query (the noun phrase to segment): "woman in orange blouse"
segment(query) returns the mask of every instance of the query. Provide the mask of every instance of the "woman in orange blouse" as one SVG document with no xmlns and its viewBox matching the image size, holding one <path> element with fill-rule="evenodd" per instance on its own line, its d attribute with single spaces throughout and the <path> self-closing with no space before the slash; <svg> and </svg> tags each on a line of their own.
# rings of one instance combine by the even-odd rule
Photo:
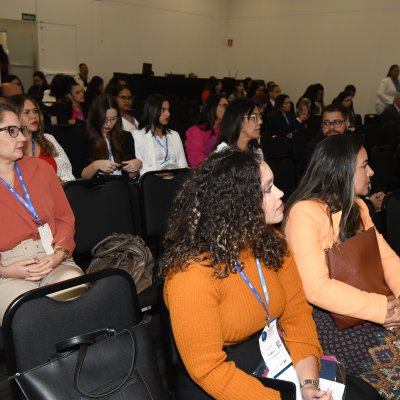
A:
<svg viewBox="0 0 400 400">
<path fill-rule="evenodd" d="M 332 394 L 318 390 L 320 348 L 311 314 L 311 310 L 306 301 L 294 261 L 288 251 L 285 239 L 271 226 L 283 219 L 282 192 L 273 185 L 273 173 L 265 162 L 260 162 L 252 152 L 243 152 L 236 148 L 229 147 L 214 153 L 195 169 L 176 198 L 166 236 L 166 250 L 161 263 L 165 279 L 164 298 L 170 314 L 173 333 L 182 361 L 189 375 L 187 385 L 177 384 L 177 399 L 204 399 L 237 400 L 286 399 L 286 394 L 265 386 L 251 374 L 262 360 L 258 340 L 267 320 L 277 318 L 284 332 L 284 338 L 294 364 L 299 382 L 304 383 L 301 390 L 303 399 L 317 399 L 330 400 Z M 263 306 L 237 270 L 241 268 L 263 300 Z M 267 292 L 262 289 L 261 276 L 266 280 Z"/>
</svg>

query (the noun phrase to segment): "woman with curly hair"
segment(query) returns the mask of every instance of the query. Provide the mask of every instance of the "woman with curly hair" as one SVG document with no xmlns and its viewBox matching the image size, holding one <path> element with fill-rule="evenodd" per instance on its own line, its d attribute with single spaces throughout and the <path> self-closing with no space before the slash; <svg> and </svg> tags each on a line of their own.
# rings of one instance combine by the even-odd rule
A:
<svg viewBox="0 0 400 400">
<path fill-rule="evenodd" d="M 53 136 L 43 132 L 43 116 L 38 104 L 33 97 L 23 94 L 13 96 L 7 100 L 13 106 L 19 118 L 21 125 L 26 127 L 26 140 L 24 143 L 24 155 L 30 157 L 35 157 L 40 158 L 48 162 L 55 170 L 59 179 L 63 182 L 74 180 L 75 178 L 72 172 L 72 167 L 69 159 L 61 146 Z"/>
<path fill-rule="evenodd" d="M 307 303 L 293 258 L 289 254 L 285 238 L 272 226 L 283 219 L 282 192 L 274 186 L 272 171 L 265 162 L 260 162 L 254 153 L 233 147 L 228 147 L 211 155 L 194 170 L 175 199 L 165 241 L 166 250 L 161 261 L 161 274 L 165 278 L 164 299 L 169 311 L 174 338 L 187 373 L 178 374 L 177 391 L 178 399 L 287 399 L 284 389 L 267 387 L 261 381 L 251 375 L 262 359 L 258 343 L 261 331 L 268 331 L 267 326 L 276 324 L 273 319 L 278 319 L 299 380 L 303 399 L 331 400 L 331 393 L 318 390 L 320 348 L 310 307 Z"/>
</svg>

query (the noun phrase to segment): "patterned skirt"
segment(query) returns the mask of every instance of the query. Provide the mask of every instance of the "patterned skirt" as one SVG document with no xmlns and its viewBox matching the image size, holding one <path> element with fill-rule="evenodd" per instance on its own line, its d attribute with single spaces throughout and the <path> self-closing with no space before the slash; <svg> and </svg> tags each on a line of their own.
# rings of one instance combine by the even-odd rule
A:
<svg viewBox="0 0 400 400">
<path fill-rule="evenodd" d="M 335 356 L 345 367 L 347 373 L 360 377 L 370 383 L 385 399 L 392 400 L 400 400 L 400 331 L 394 334 L 390 333 L 381 326 L 372 323 L 368 323 L 344 330 L 337 330 L 335 325 L 329 313 L 315 308 L 313 312 L 313 316 L 316 323 L 320 342 L 325 354 Z"/>
</svg>

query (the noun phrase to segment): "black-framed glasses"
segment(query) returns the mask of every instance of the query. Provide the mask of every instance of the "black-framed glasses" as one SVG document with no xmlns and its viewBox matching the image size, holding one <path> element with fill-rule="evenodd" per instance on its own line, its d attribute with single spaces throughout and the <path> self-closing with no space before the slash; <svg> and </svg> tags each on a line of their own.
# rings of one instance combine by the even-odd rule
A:
<svg viewBox="0 0 400 400">
<path fill-rule="evenodd" d="M 20 132 L 23 136 L 26 136 L 27 132 L 27 130 L 26 126 L 17 127 L 17 126 L 10 125 L 2 128 L 0 128 L 0 131 L 8 131 L 9 135 L 13 138 L 16 138 Z"/>
<path fill-rule="evenodd" d="M 321 124 L 323 128 L 324 127 L 339 127 L 346 121 L 344 120 L 323 120 Z"/>
</svg>

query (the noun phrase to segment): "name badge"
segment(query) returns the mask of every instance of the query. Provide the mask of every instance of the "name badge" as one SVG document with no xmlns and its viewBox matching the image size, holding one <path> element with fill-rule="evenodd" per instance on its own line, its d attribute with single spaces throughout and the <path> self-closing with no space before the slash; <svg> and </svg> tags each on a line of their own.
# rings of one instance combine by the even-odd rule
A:
<svg viewBox="0 0 400 400">
<path fill-rule="evenodd" d="M 270 325 L 265 327 L 259 338 L 259 344 L 261 353 L 269 372 L 268 376 L 275 378 L 279 377 L 284 371 L 292 365 L 292 360 L 283 342 L 279 335 L 277 327 L 277 320 L 275 319 L 271 321 Z"/>
<path fill-rule="evenodd" d="M 47 223 L 42 226 L 38 227 L 38 230 L 43 247 L 47 255 L 55 254 L 52 245 L 53 239 L 53 235 L 49 226 L 48 223 Z"/>
</svg>

